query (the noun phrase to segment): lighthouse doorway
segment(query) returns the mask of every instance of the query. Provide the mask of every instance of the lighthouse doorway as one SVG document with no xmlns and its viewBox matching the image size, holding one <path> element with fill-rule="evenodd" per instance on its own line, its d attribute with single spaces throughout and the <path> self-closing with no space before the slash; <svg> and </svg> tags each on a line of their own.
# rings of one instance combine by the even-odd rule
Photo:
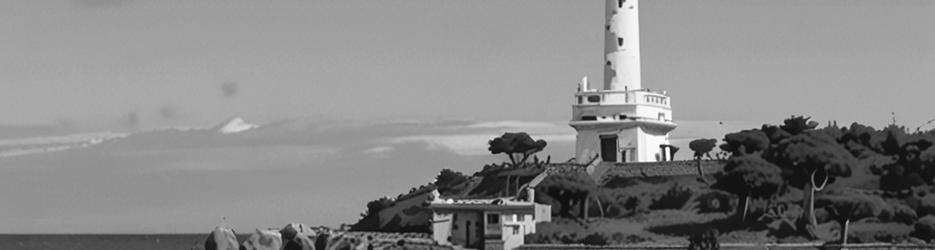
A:
<svg viewBox="0 0 935 250">
<path fill-rule="evenodd" d="M 617 141 L 618 137 L 615 135 L 601 135 L 600 137 L 601 145 L 601 155 L 602 161 L 609 162 L 617 162 Z"/>
</svg>

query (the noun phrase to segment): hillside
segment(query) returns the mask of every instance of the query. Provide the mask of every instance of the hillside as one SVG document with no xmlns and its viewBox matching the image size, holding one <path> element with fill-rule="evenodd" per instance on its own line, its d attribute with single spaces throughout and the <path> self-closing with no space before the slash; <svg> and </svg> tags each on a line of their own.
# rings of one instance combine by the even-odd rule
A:
<svg viewBox="0 0 935 250">
<path fill-rule="evenodd" d="M 536 162 L 515 167 L 506 164 L 489 164 L 471 176 L 447 173 L 460 178 L 443 178 L 398 199 L 385 201 L 387 208 L 377 210 L 381 222 L 379 230 L 391 230 L 397 222 L 406 227 L 421 225 L 427 230 L 429 210 L 419 207 L 428 189 L 444 189 L 443 196 L 458 197 L 511 196 L 538 176 L 546 176 L 536 187 L 536 202 L 551 204 L 554 222 L 540 224 L 537 233 L 526 237 L 526 243 L 569 244 L 695 244 L 690 240 L 708 236 L 719 242 L 767 244 L 788 242 L 919 243 L 935 240 L 935 194 L 935 142 L 935 131 L 910 131 L 894 126 L 878 130 L 855 123 L 849 127 L 828 126 L 820 129 L 806 117 L 791 117 L 778 126 L 773 125 L 727 134 L 717 148 L 727 157 L 717 160 L 678 161 L 651 163 L 625 163 L 559 164 Z"/>
</svg>

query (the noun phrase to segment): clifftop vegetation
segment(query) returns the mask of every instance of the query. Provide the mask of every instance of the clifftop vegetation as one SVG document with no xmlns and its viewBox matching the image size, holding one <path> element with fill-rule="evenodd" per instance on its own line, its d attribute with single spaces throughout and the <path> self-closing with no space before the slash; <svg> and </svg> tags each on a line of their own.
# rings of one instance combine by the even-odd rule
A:
<svg viewBox="0 0 935 250">
<path fill-rule="evenodd" d="M 651 242 L 685 244 L 694 231 L 716 229 L 718 233 L 704 233 L 706 237 L 715 237 L 722 242 L 799 242 L 820 240 L 828 242 L 918 242 L 935 240 L 935 193 L 935 131 L 910 131 L 904 127 L 893 125 L 878 129 L 857 123 L 844 127 L 832 123 L 822 127 L 808 117 L 794 116 L 777 125 L 765 124 L 760 127 L 727 134 L 721 139 L 699 139 L 689 144 L 698 163 L 703 159 L 718 159 L 724 167 L 722 171 L 704 173 L 699 166 L 698 175 L 661 177 L 619 177 L 598 183 L 582 172 L 569 172 L 549 176 L 536 187 L 536 202 L 552 205 L 554 222 L 542 225 L 536 234 L 527 236 L 527 242 L 552 243 L 574 243 L 595 242 L 606 244 Z M 547 143 L 531 139 L 526 133 L 507 134 L 489 141 L 490 152 L 506 154 L 510 162 L 485 165 L 481 171 L 468 175 L 448 170 L 440 172 L 436 181 L 412 191 L 438 188 L 444 195 L 466 197 L 515 195 L 521 186 L 543 171 L 550 160 L 542 161 L 535 156 Z M 395 199 L 382 199 L 371 202 L 356 229 L 378 231 L 388 229 L 368 228 L 366 222 L 374 213 L 393 206 Z"/>
</svg>

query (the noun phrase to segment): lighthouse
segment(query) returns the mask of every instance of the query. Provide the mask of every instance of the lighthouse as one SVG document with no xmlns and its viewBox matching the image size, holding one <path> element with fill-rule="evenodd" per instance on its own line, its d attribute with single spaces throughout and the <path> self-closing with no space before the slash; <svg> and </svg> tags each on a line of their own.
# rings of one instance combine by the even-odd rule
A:
<svg viewBox="0 0 935 250">
<path fill-rule="evenodd" d="M 672 121 L 671 100 L 665 91 L 655 91 L 642 87 L 641 76 L 639 27 L 639 0 L 605 0 L 604 53 L 604 66 L 603 85 L 601 89 L 592 88 L 586 76 L 579 83 L 572 108 L 572 119 L 569 124 L 577 131 L 576 144 L 576 158 L 578 162 L 585 163 L 597 157 L 606 162 L 647 162 L 672 160 L 668 134 L 678 126 Z"/>
</svg>

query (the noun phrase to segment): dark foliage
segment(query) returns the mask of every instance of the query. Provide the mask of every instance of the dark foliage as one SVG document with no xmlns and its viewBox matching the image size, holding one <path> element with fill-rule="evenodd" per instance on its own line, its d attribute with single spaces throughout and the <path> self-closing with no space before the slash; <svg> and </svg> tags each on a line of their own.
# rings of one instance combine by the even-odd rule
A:
<svg viewBox="0 0 935 250">
<path fill-rule="evenodd" d="M 380 231 L 380 223 L 379 212 L 393 205 L 393 201 L 385 197 L 379 199 L 371 201 L 367 203 L 367 210 L 361 215 L 361 219 L 356 223 L 351 226 L 351 231 Z"/>
<path fill-rule="evenodd" d="M 724 168 L 724 173 L 717 175 L 717 182 L 712 185 L 712 188 L 722 190 L 739 196 L 741 200 L 738 205 L 738 214 L 743 222 L 746 220 L 747 213 L 750 199 L 763 198 L 769 198 L 778 194 L 783 181 L 779 167 L 757 156 L 748 156 L 732 157 L 727 163 Z"/>
<path fill-rule="evenodd" d="M 526 132 L 520 132 L 518 133 L 505 133 L 499 137 L 493 139 L 488 142 L 489 145 L 488 150 L 493 154 L 505 153 L 509 158 L 513 166 L 524 163 L 529 157 L 545 148 L 547 144 L 545 140 L 534 140 Z"/>
<path fill-rule="evenodd" d="M 609 244 L 607 239 L 604 235 L 597 233 L 593 233 L 586 236 L 579 241 L 579 243 L 586 245 L 596 245 L 601 246 Z"/>
<path fill-rule="evenodd" d="M 444 169 L 436 176 L 434 184 L 437 187 L 439 192 L 444 195 L 450 192 L 456 186 L 463 183 L 468 180 L 468 177 L 459 172 L 453 171 L 448 168 Z"/>
<path fill-rule="evenodd" d="M 734 156 L 741 156 L 749 154 L 759 153 L 767 150 L 770 144 L 770 140 L 766 133 L 760 130 L 754 129 L 727 134 L 723 139 L 725 143 L 720 145 L 720 149 L 726 152 L 730 152 Z"/>
<path fill-rule="evenodd" d="M 689 243 L 688 250 L 716 250 L 720 248 L 717 238 L 717 230 L 713 229 L 708 229 L 703 231 L 695 232 L 689 239 Z"/>
<path fill-rule="evenodd" d="M 694 153 L 694 158 L 700 160 L 703 156 L 707 156 L 710 160 L 711 157 L 709 153 L 714 149 L 717 143 L 717 139 L 697 139 L 689 142 L 689 147 Z"/>
<path fill-rule="evenodd" d="M 649 208 L 654 210 L 663 209 L 681 209 L 686 205 L 693 195 L 692 190 L 677 183 L 676 183 L 662 196 L 658 199 L 653 201 Z"/>
<path fill-rule="evenodd" d="M 911 235 L 914 237 L 921 239 L 925 241 L 930 241 L 935 240 L 935 216 L 930 215 L 922 218 L 916 223 L 915 222 L 914 230 Z"/>
</svg>

